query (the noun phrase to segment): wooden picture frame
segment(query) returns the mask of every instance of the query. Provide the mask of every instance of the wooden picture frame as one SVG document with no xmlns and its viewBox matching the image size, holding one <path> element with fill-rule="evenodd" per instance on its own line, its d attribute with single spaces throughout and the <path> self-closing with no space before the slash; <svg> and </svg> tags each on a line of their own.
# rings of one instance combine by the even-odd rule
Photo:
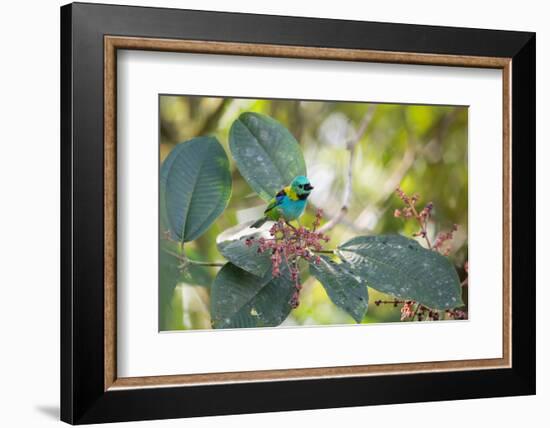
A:
<svg viewBox="0 0 550 428">
<path fill-rule="evenodd" d="M 62 193 L 61 398 L 61 419 L 73 424 L 286 410 L 531 394 L 535 393 L 535 306 L 534 226 L 535 87 L 535 35 L 530 33 L 256 15 L 84 4 L 75 3 L 61 8 Z M 120 49 L 393 63 L 490 68 L 503 70 L 503 279 L 503 358 L 492 359 L 297 369 L 125 378 L 116 375 L 116 51 Z M 415 389 L 413 397 L 405 391 Z"/>
</svg>

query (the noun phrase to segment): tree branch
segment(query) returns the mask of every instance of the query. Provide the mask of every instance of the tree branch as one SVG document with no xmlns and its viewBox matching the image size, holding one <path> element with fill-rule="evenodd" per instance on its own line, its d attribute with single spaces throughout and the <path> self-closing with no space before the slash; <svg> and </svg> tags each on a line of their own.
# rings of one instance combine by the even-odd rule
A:
<svg viewBox="0 0 550 428">
<path fill-rule="evenodd" d="M 401 182 L 407 172 L 414 162 L 416 156 L 414 147 L 411 145 L 405 152 L 400 162 L 385 181 L 379 194 L 380 196 L 373 200 L 363 209 L 354 222 L 355 225 L 362 231 L 366 229 L 369 219 L 369 214 L 377 211 L 377 206 L 382 202 L 386 200 L 394 193 L 395 189 Z"/>
<path fill-rule="evenodd" d="M 342 200 L 342 205 L 338 213 L 329 221 L 319 228 L 318 232 L 326 232 L 330 230 L 343 220 L 348 211 L 352 193 L 353 169 L 353 164 L 357 145 L 364 135 L 371 121 L 374 114 L 375 108 L 374 106 L 370 105 L 367 110 L 361 121 L 358 129 L 353 139 L 349 140 L 347 144 L 347 149 L 349 152 L 349 157 L 346 182 Z"/>
<path fill-rule="evenodd" d="M 231 102 L 231 100 L 227 99 L 223 99 L 213 112 L 211 114 L 204 122 L 202 126 L 197 133 L 197 135 L 205 135 L 210 133 L 216 129 L 218 125 L 219 120 Z"/>
<path fill-rule="evenodd" d="M 227 263 L 223 262 L 206 262 L 195 260 L 190 259 L 184 254 L 178 254 L 174 252 L 166 250 L 162 250 L 164 251 L 168 254 L 173 256 L 177 258 L 181 263 L 183 267 L 185 267 L 190 264 L 198 265 L 203 266 L 218 267 L 222 267 Z"/>
</svg>

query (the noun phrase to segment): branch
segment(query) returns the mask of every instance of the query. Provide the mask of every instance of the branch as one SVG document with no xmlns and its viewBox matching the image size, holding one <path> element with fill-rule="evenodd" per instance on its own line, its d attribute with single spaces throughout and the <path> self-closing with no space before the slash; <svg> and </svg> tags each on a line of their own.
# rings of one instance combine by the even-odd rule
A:
<svg viewBox="0 0 550 428">
<path fill-rule="evenodd" d="M 219 120 L 231 102 L 231 100 L 227 99 L 223 99 L 217 107 L 205 121 L 200 129 L 197 133 L 197 135 L 205 135 L 210 133 L 216 129 Z"/>
<path fill-rule="evenodd" d="M 369 106 L 359 126 L 354 138 L 347 142 L 347 150 L 350 152 L 348 164 L 347 177 L 342 200 L 342 205 L 338 213 L 329 221 L 319 228 L 319 232 L 326 232 L 330 230 L 343 220 L 348 211 L 352 193 L 353 165 L 355 155 L 356 147 L 364 135 L 374 114 L 375 108 L 374 106 Z"/>
<path fill-rule="evenodd" d="M 430 250 L 432 249 L 432 245 L 430 240 L 428 236 L 428 232 L 427 227 L 428 229 L 429 214 L 422 220 L 422 219 L 418 213 L 414 205 L 411 204 L 410 206 L 413 212 L 414 216 L 419 224 L 421 228 L 421 235 L 425 240 L 427 245 Z"/>
<path fill-rule="evenodd" d="M 197 265 L 203 266 L 218 267 L 222 267 L 227 263 L 225 262 L 205 262 L 188 259 L 187 258 L 187 263 Z"/>
<path fill-rule="evenodd" d="M 411 321 L 413 321 L 422 305 L 419 303 L 418 302 L 415 310 L 411 318 Z"/>
<path fill-rule="evenodd" d="M 335 254 L 335 250 L 313 250 L 312 252 L 316 254 L 328 254 L 333 255 Z"/>
<path fill-rule="evenodd" d="M 411 144 L 404 154 L 403 157 L 397 166 L 385 181 L 379 194 L 380 196 L 374 199 L 361 211 L 354 223 L 362 232 L 367 226 L 369 214 L 377 210 L 377 206 L 382 202 L 386 200 L 394 193 L 395 189 L 401 182 L 407 172 L 414 162 L 416 155 L 415 150 Z"/>
<path fill-rule="evenodd" d="M 183 254 L 179 254 L 171 251 L 166 250 L 162 250 L 164 251 L 168 254 L 173 256 L 177 258 L 181 263 L 183 268 L 190 264 L 198 265 L 203 266 L 218 267 L 222 267 L 227 263 L 223 262 L 206 262 L 194 260 L 187 258 L 187 256 Z"/>
</svg>

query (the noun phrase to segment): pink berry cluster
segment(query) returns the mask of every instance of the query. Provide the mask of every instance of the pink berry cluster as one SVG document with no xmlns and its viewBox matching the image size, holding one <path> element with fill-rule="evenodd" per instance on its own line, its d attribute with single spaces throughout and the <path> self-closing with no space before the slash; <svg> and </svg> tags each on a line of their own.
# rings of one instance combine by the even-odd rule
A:
<svg viewBox="0 0 550 428">
<path fill-rule="evenodd" d="M 269 231 L 270 238 L 261 237 L 257 238 L 250 237 L 245 240 L 245 244 L 250 247 L 254 244 L 258 245 L 258 253 L 270 252 L 271 256 L 272 272 L 272 277 L 277 277 L 281 275 L 281 268 L 283 261 L 289 269 L 291 279 L 294 284 L 294 293 L 289 303 L 292 308 L 296 308 L 299 304 L 299 295 L 302 288 L 298 264 L 298 260 L 302 258 L 310 262 L 318 264 L 320 261 L 320 257 L 314 253 L 323 250 L 323 244 L 329 241 L 329 237 L 322 233 L 316 231 L 320 224 L 322 219 L 322 210 L 317 210 L 311 229 L 301 226 L 297 228 L 285 222 L 281 219 L 274 223 Z"/>
<path fill-rule="evenodd" d="M 414 317 L 415 311 L 414 306 L 414 302 L 412 301 L 406 301 L 401 308 L 401 321 L 405 320 L 406 319 Z"/>
</svg>

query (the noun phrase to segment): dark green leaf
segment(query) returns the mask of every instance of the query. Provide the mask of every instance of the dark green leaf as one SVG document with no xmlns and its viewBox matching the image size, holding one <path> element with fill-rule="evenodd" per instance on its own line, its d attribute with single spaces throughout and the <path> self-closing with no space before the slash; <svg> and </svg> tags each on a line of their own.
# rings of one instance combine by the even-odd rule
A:
<svg viewBox="0 0 550 428">
<path fill-rule="evenodd" d="M 231 193 L 231 177 L 227 155 L 217 140 L 212 137 L 198 137 L 184 143 L 178 144 L 170 153 L 161 167 L 160 182 L 161 224 L 166 223 L 174 237 L 185 242 L 193 240 L 205 232 L 208 228 L 225 209 Z"/>
<path fill-rule="evenodd" d="M 356 322 L 360 323 L 367 311 L 368 307 L 368 289 L 366 283 L 358 278 L 358 276 L 351 271 L 351 266 L 346 263 L 337 263 L 325 256 L 321 256 L 319 264 L 310 261 L 309 267 L 311 274 L 322 284 L 331 300 L 337 306 L 344 310 L 353 317 Z"/>
<path fill-rule="evenodd" d="M 211 293 L 211 308 L 212 324 L 214 328 L 270 327 L 279 325 L 284 321 L 291 311 L 290 301 L 294 291 L 294 285 L 289 276 L 288 269 L 283 269 L 280 277 L 272 278 L 270 272 L 261 278 L 239 268 L 231 263 L 227 263 L 219 272 L 212 286 Z"/>
<path fill-rule="evenodd" d="M 342 259 L 350 263 L 354 272 L 367 281 L 369 286 L 380 291 L 402 299 L 414 300 L 428 307 L 435 309 L 444 309 L 462 306 L 460 282 L 456 271 L 447 258 L 434 251 L 423 248 L 414 240 L 398 235 L 360 236 L 348 241 L 340 246 L 338 253 Z"/>
<path fill-rule="evenodd" d="M 241 174 L 252 188 L 266 201 L 274 197 L 277 192 L 287 185 L 297 176 L 306 175 L 306 167 L 303 155 L 297 141 L 287 129 L 278 122 L 271 118 L 260 114 L 247 112 L 240 115 L 231 127 L 229 136 L 230 148 L 239 170 Z"/>
<path fill-rule="evenodd" d="M 248 227 L 251 222 L 240 225 L 228 229 L 218 236 L 217 241 L 217 245 L 220 252 L 224 257 L 235 265 L 257 276 L 262 277 L 266 274 L 271 267 L 270 252 L 258 253 L 258 243 L 253 243 L 250 247 L 245 244 L 246 238 L 258 238 L 262 236 L 262 232 L 248 233 L 251 231 Z"/>
</svg>

